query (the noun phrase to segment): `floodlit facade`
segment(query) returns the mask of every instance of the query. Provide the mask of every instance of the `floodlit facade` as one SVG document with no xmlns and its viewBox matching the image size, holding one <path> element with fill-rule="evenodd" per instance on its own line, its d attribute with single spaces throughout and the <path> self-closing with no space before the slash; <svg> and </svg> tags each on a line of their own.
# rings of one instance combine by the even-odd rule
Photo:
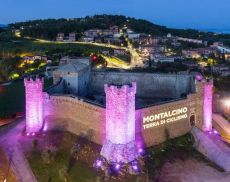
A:
<svg viewBox="0 0 230 182">
<path fill-rule="evenodd" d="M 31 79 L 25 79 L 24 82 L 25 86 L 26 106 L 26 132 L 29 133 L 34 133 L 38 132 L 42 129 L 43 123 L 43 79 L 36 78 L 34 81 L 31 77 Z"/>
<path fill-rule="evenodd" d="M 144 148 L 159 144 L 170 138 L 178 137 L 190 132 L 193 125 L 204 131 L 212 131 L 212 94 L 213 82 L 187 74 L 158 74 L 141 72 L 97 71 L 90 69 L 90 64 L 81 61 L 61 66 L 57 71 L 54 85 L 42 93 L 42 79 L 30 80 L 25 79 L 26 95 L 26 131 L 30 133 L 42 130 L 66 130 L 75 134 L 88 137 L 92 141 L 102 146 L 101 155 L 111 162 L 119 162 L 128 163 L 138 157 L 138 151 Z"/>
<path fill-rule="evenodd" d="M 211 82 L 209 82 L 204 85 L 204 98 L 203 115 L 203 131 L 211 131 L 212 129 L 212 100 L 213 92 L 212 94 L 213 87 L 213 83 Z"/>
<path fill-rule="evenodd" d="M 131 86 L 127 85 L 124 85 L 120 87 L 115 86 L 111 85 L 105 85 L 106 101 L 106 123 L 105 121 L 106 127 L 106 140 L 102 148 L 101 155 L 105 157 L 108 161 L 117 162 L 122 162 L 127 163 L 133 161 L 137 158 L 138 154 L 137 148 L 135 142 L 135 104 L 136 84 L 134 81 Z"/>
</svg>

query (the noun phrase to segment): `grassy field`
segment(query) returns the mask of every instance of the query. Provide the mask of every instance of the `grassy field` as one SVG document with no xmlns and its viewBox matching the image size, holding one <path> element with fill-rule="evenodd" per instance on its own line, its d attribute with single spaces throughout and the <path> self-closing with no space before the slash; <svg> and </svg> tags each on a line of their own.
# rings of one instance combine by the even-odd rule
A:
<svg viewBox="0 0 230 182">
<path fill-rule="evenodd" d="M 22 80 L 18 81 L 15 81 L 13 82 L 9 85 L 1 86 L 0 84 L 0 118 L 3 117 L 14 114 L 18 112 L 25 112 L 25 96 L 24 81 Z M 44 88 L 46 88 L 52 85 L 52 79 L 49 80 L 45 79 Z"/>
<path fill-rule="evenodd" d="M 97 158 L 100 154 L 101 146 L 94 144 L 83 138 L 83 139 L 67 132 L 53 132 L 46 133 L 46 136 L 35 138 L 37 142 L 37 146 L 33 148 L 34 139 L 28 138 L 25 141 L 24 139 L 22 145 L 28 158 L 31 167 L 38 181 L 39 182 L 46 182 L 50 180 L 50 182 L 61 182 L 66 180 L 63 179 L 60 171 L 64 168 L 68 169 L 65 177 L 67 182 L 97 182 L 98 177 L 103 173 L 94 169 L 93 164 Z M 121 182 L 119 181 L 128 182 L 136 182 L 137 176 L 129 176 L 121 180 L 111 179 L 110 182 Z M 52 149 L 50 150 L 56 152 L 50 152 L 50 162 L 47 163 L 48 159 L 44 160 L 43 153 L 46 150 L 47 146 L 53 146 L 50 148 L 55 148 L 56 150 Z M 79 152 L 73 157 L 71 154 L 71 149 L 76 143 L 82 146 Z M 142 180 L 138 182 L 143 182 L 146 180 Z"/>
<path fill-rule="evenodd" d="M 41 140 L 40 143 L 40 148 L 31 152 L 29 155 L 29 161 L 33 171 L 39 182 L 45 182 L 49 180 L 49 179 L 53 182 L 65 181 L 64 180 L 60 175 L 60 170 L 65 167 L 69 168 L 71 146 L 72 147 L 76 139 L 76 137 L 70 134 L 66 133 L 63 134 L 57 134 L 46 136 L 46 138 L 49 142 L 48 146 L 49 145 L 51 145 L 57 147 L 58 151 L 53 154 L 52 159 L 50 163 L 46 163 L 42 158 L 42 151 L 44 150 L 45 146 L 48 143 L 44 144 Z M 96 173 L 85 164 L 83 164 L 77 161 L 76 160 L 70 169 L 68 174 L 66 177 L 67 181 L 75 181 L 79 182 L 96 181 Z M 56 144 L 54 143 L 58 141 L 61 143 Z M 49 139 L 52 138 L 52 141 Z"/>
<path fill-rule="evenodd" d="M 0 86 L 0 117 L 1 117 L 9 115 L 14 114 L 17 112 L 24 112 L 25 99 L 24 92 L 24 85 L 23 81 L 16 81 L 9 85 L 4 86 Z"/>
<path fill-rule="evenodd" d="M 45 164 L 42 159 L 41 157 L 41 153 L 40 152 L 36 152 L 32 153 L 29 159 L 30 164 L 35 175 L 38 181 L 39 182 L 48 182 L 46 181 L 59 182 L 60 182 L 65 180 L 59 175 L 59 170 L 68 165 L 68 163 L 70 156 L 69 151 L 65 149 L 60 149 L 62 150 L 59 150 L 54 159 L 56 161 L 49 164 Z M 94 171 L 84 164 L 78 163 L 76 163 L 71 169 L 71 170 L 66 178 L 68 182 L 92 182 L 96 181 L 96 172 Z"/>
<path fill-rule="evenodd" d="M 62 132 L 52 131 L 42 137 L 26 138 L 22 144 L 32 169 L 39 182 L 60 182 L 64 181 L 73 182 L 97 182 L 99 177 L 102 176 L 102 172 L 94 169 L 93 164 L 100 154 L 101 147 L 91 142 L 84 138 L 81 138 L 67 132 Z M 161 169 L 166 162 L 174 163 L 177 160 L 185 161 L 189 159 L 194 159 L 212 167 L 222 172 L 220 168 L 208 160 L 193 148 L 193 140 L 192 135 L 188 134 L 178 138 L 172 139 L 165 142 L 160 145 L 152 147 L 146 150 L 145 162 L 145 166 L 143 170 L 143 173 L 137 176 L 125 175 L 119 178 L 110 179 L 109 182 L 146 182 L 146 178 L 147 174 L 152 181 L 156 181 L 161 173 Z M 81 144 L 81 148 L 75 155 L 71 155 L 72 147 L 77 144 Z M 48 149 L 49 151 L 49 157 L 44 158 L 44 152 Z M 61 172 L 65 168 L 65 173 Z M 65 178 L 62 177 L 64 173 Z"/>
<path fill-rule="evenodd" d="M 18 39 L 20 40 L 14 41 L 9 41 L 1 42 L 0 47 L 0 55 L 4 53 L 6 54 L 4 55 L 12 55 L 12 56 L 24 54 L 26 53 L 31 54 L 31 53 L 36 54 L 45 54 L 50 55 L 59 54 L 63 54 L 63 55 L 72 53 L 77 54 L 84 56 L 88 56 L 93 52 L 99 52 L 104 50 L 108 50 L 109 48 L 101 46 L 90 44 L 92 45 L 85 44 L 71 43 L 67 43 L 47 42 L 42 42 L 30 40 Z"/>
</svg>

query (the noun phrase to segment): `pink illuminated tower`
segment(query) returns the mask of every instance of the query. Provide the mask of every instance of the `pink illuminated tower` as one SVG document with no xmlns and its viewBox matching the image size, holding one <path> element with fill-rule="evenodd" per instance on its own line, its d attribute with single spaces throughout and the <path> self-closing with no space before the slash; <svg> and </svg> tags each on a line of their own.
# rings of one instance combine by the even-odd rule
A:
<svg viewBox="0 0 230 182">
<path fill-rule="evenodd" d="M 26 107 L 26 132 L 29 133 L 35 133 L 40 131 L 43 125 L 43 106 L 42 108 L 43 102 L 43 79 L 36 78 L 35 80 L 31 79 L 25 79 L 24 82 L 25 87 Z"/>
<path fill-rule="evenodd" d="M 204 96 L 203 105 L 203 131 L 211 131 L 212 129 L 212 101 L 213 83 L 212 81 L 208 81 L 204 83 L 204 93 L 203 98 Z"/>
<path fill-rule="evenodd" d="M 121 87 L 105 85 L 106 101 L 106 140 L 103 146 L 101 151 L 101 155 L 111 162 L 115 162 L 128 163 L 134 160 L 138 157 L 138 154 L 135 142 L 135 101 L 136 87 L 136 83 L 133 82 L 131 86 L 127 85 L 121 86 Z"/>
</svg>

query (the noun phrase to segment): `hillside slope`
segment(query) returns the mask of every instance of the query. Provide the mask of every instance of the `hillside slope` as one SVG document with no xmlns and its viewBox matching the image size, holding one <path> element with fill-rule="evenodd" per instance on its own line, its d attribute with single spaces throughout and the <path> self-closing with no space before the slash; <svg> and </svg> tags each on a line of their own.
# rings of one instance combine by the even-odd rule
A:
<svg viewBox="0 0 230 182">
<path fill-rule="evenodd" d="M 77 34 L 77 38 L 80 37 L 85 30 L 98 28 L 101 29 L 106 29 L 111 26 L 116 25 L 121 28 L 125 25 L 130 28 L 139 33 L 143 33 L 150 34 L 154 36 L 159 36 L 166 35 L 170 33 L 174 35 L 179 36 L 198 39 L 205 40 L 210 42 L 219 41 L 223 41 L 230 46 L 230 34 L 217 34 L 210 32 L 202 32 L 197 30 L 189 29 L 174 29 L 163 26 L 157 25 L 153 23 L 146 20 L 133 18 L 120 15 L 96 15 L 94 16 L 87 16 L 83 18 L 63 19 L 56 19 L 36 20 L 24 22 L 21 22 L 9 25 L 10 29 L 22 29 L 22 35 L 31 37 L 44 39 L 51 40 L 55 40 L 57 34 L 61 32 L 66 33 L 74 32 Z"/>
</svg>

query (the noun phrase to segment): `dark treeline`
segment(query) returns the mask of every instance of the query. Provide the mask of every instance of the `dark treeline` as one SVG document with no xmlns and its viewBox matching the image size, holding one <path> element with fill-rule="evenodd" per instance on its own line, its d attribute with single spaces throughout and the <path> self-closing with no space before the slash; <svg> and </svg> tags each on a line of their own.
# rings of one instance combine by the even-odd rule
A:
<svg viewBox="0 0 230 182">
<path fill-rule="evenodd" d="M 28 36 L 36 38 L 40 38 L 44 39 L 53 40 L 56 38 L 57 34 L 61 32 L 67 34 L 73 32 L 77 33 L 77 38 L 79 38 L 85 30 L 98 28 L 101 29 L 106 29 L 114 25 L 122 26 L 126 21 L 126 19 L 124 16 L 96 15 L 94 17 L 90 17 L 88 16 L 84 18 L 66 19 L 57 19 L 37 20 L 31 21 L 18 23 L 14 24 L 10 24 L 9 27 L 13 29 L 20 29 L 20 27 L 24 27 L 21 31 L 22 35 L 24 36 Z"/>
<path fill-rule="evenodd" d="M 1 34 L 4 30 L 4 29 L 0 27 L 0 32 Z"/>
<path fill-rule="evenodd" d="M 97 28 L 102 29 L 106 29 L 111 26 L 116 25 L 120 27 L 120 28 L 126 25 L 130 28 L 139 33 L 145 33 L 150 34 L 154 36 L 162 36 L 168 34 L 166 33 L 170 33 L 173 35 L 191 38 L 205 40 L 211 43 L 215 41 L 222 41 L 230 46 L 230 34 L 217 34 L 210 32 L 201 32 L 197 30 L 189 29 L 176 29 L 168 28 L 164 26 L 157 25 L 145 20 L 132 18 L 119 15 L 96 15 L 94 16 L 86 16 L 85 18 L 63 19 L 56 19 L 36 20 L 11 24 L 9 26 L 10 29 L 19 29 L 23 26 L 23 29 L 21 29 L 22 35 L 31 37 L 51 40 L 55 40 L 57 33 L 63 32 L 67 34 L 71 32 L 75 32 L 77 34 L 77 38 L 79 38 L 85 30 Z"/>
</svg>

